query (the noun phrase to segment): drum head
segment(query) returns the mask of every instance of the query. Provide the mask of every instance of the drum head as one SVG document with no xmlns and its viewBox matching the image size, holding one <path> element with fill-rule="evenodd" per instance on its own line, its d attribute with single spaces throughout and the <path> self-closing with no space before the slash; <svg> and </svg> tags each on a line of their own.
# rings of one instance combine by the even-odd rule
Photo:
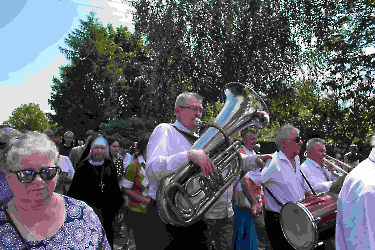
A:
<svg viewBox="0 0 375 250">
<path fill-rule="evenodd" d="M 312 215 L 306 207 L 302 204 L 297 202 L 295 203 L 288 203 L 284 205 L 281 211 L 280 216 L 280 222 L 284 235 L 288 241 L 295 249 L 300 250 L 307 250 L 312 249 L 316 246 L 318 239 L 318 233 L 316 224 Z"/>
</svg>

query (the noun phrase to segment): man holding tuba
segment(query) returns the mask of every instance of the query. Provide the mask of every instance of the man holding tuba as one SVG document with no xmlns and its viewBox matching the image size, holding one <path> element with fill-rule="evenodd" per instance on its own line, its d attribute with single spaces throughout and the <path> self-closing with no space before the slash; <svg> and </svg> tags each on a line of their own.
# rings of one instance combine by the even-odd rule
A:
<svg viewBox="0 0 375 250">
<path fill-rule="evenodd" d="M 345 176 L 338 177 L 333 175 L 325 166 L 326 148 L 324 140 L 319 138 L 312 138 L 307 142 L 306 146 L 307 158 L 301 166 L 301 170 L 305 175 L 313 188 L 317 193 L 324 193 L 329 191 L 334 192 L 338 194 L 341 188 L 343 182 L 345 178 Z"/>
<path fill-rule="evenodd" d="M 214 239 L 218 250 L 231 248 L 233 229 L 233 211 L 232 204 L 233 184 L 229 187 L 206 213 L 203 218 L 191 225 L 187 226 L 174 226 L 170 224 L 164 224 L 158 214 L 156 197 L 158 186 L 163 178 L 176 172 L 181 168 L 192 162 L 199 166 L 204 176 L 213 175 L 213 170 L 215 167 L 208 155 L 204 150 L 191 149 L 191 147 L 198 138 L 196 133 L 197 127 L 194 120 L 201 117 L 202 111 L 202 97 L 195 93 L 185 92 L 176 97 L 175 108 L 176 121 L 172 124 L 163 123 L 158 125 L 154 130 L 151 136 L 148 144 L 147 153 L 146 174 L 149 180 L 150 185 L 149 194 L 152 199 L 148 210 L 152 215 L 150 213 L 150 226 L 155 227 L 155 233 L 152 237 L 152 245 L 154 250 L 174 249 L 180 249 L 182 246 L 187 249 L 208 249 Z M 248 172 L 251 168 L 249 162 L 246 166 Z M 164 234 L 167 231 L 169 235 Z"/>
</svg>

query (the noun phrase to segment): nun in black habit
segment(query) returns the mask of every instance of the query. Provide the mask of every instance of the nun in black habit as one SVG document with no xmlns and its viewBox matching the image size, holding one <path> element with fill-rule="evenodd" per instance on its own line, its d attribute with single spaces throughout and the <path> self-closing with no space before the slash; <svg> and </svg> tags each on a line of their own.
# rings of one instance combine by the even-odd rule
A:
<svg viewBox="0 0 375 250">
<path fill-rule="evenodd" d="M 67 195 L 85 202 L 92 207 L 100 219 L 106 233 L 109 242 L 112 248 L 113 247 L 114 237 L 114 227 L 117 214 L 124 201 L 120 188 L 119 182 L 117 178 L 116 168 L 109 156 L 109 146 L 107 141 L 103 136 L 95 134 L 90 140 L 77 165 L 77 168 Z"/>
</svg>

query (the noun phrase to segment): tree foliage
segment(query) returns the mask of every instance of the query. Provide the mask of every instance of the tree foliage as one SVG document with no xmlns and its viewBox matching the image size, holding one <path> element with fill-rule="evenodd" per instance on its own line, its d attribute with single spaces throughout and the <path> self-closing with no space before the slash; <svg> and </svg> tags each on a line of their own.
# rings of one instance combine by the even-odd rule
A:
<svg viewBox="0 0 375 250">
<path fill-rule="evenodd" d="M 80 27 L 69 34 L 65 41 L 68 48 L 60 48 L 61 52 L 65 55 L 70 62 L 60 68 L 60 78 L 53 77 L 52 93 L 49 103 L 56 114 L 53 118 L 58 124 L 79 134 L 83 135 L 87 129 L 96 129 L 100 124 L 129 116 L 140 115 L 140 102 L 143 97 L 146 87 L 145 83 L 140 76 L 147 58 L 141 37 L 131 34 L 126 27 L 119 27 L 115 29 L 110 24 L 105 27 L 95 17 L 95 13 L 90 13 L 87 21 L 81 21 Z"/>
<path fill-rule="evenodd" d="M 260 0 L 246 0 L 234 1 L 230 0 L 180 1 L 173 0 L 159 1 L 139 0 L 132 3 L 136 9 L 135 22 L 135 29 L 144 36 L 148 47 L 152 52 L 151 68 L 145 78 L 152 83 L 153 88 L 150 95 L 151 103 L 145 110 L 165 121 L 173 117 L 173 101 L 178 94 L 184 90 L 197 92 L 204 96 L 207 103 L 223 102 L 222 91 L 226 83 L 236 81 L 248 84 L 266 97 L 267 101 L 283 91 L 283 83 L 293 81 L 301 60 L 306 54 L 302 46 L 301 40 L 308 45 L 312 42 L 313 35 L 322 23 L 325 18 L 321 10 L 326 5 L 325 1 L 302 2 L 292 0 L 282 1 Z"/>
<path fill-rule="evenodd" d="M 40 111 L 39 105 L 32 103 L 24 104 L 17 108 L 13 111 L 11 116 L 6 123 L 10 126 L 18 130 L 22 131 L 24 130 L 39 131 L 41 132 L 48 129 L 54 128 L 56 126 L 53 124 L 51 124 L 46 115 L 41 109 Z"/>
</svg>

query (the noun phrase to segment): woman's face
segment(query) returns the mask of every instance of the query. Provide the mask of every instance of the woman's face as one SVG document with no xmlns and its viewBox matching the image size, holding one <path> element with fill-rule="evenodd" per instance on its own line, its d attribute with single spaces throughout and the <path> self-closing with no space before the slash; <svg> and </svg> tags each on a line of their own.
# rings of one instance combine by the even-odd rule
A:
<svg viewBox="0 0 375 250">
<path fill-rule="evenodd" d="M 43 180 L 38 173 L 35 178 L 32 182 L 28 183 L 22 183 L 17 179 L 17 174 L 9 172 L 5 173 L 8 183 L 13 193 L 16 200 L 21 200 L 25 202 L 30 202 L 41 201 L 45 200 L 52 195 L 55 189 L 58 175 L 56 175 L 53 179 L 49 180 Z M 27 156 L 21 156 L 18 167 L 10 167 L 10 170 L 14 172 L 15 171 L 28 170 L 39 171 L 43 167 L 53 167 L 56 165 L 50 160 L 49 156 L 39 152 L 35 152 Z"/>
<path fill-rule="evenodd" d="M 92 158 L 93 161 L 102 161 L 104 159 L 104 155 L 106 151 L 106 147 L 103 145 L 94 145 L 91 150 Z"/>
<path fill-rule="evenodd" d="M 115 156 L 119 153 L 120 147 L 119 143 L 120 142 L 117 141 L 113 142 L 110 146 L 110 151 L 113 156 Z"/>
</svg>

